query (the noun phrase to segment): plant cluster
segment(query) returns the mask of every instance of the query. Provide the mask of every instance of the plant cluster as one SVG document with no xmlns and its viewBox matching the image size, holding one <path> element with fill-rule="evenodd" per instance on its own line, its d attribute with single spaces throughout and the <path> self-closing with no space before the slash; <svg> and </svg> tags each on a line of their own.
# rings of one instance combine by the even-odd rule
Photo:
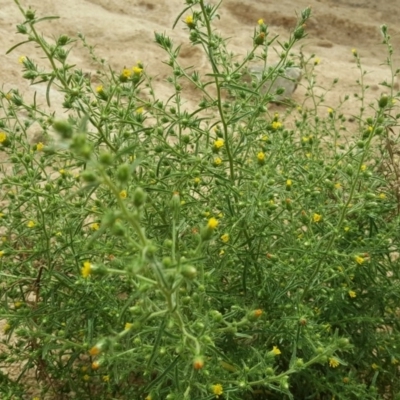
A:
<svg viewBox="0 0 400 400">
<path fill-rule="evenodd" d="M 1 398 L 26 398 L 23 377 L 34 371 L 44 397 L 91 399 L 317 399 L 326 398 L 359 399 L 398 398 L 400 349 L 399 310 L 399 171 L 395 161 L 399 117 L 393 81 L 384 83 L 386 92 L 373 104 L 365 104 L 364 71 L 357 51 L 352 51 L 361 75 L 356 132 L 350 133 L 342 111 L 349 97 L 335 109 L 326 107 L 315 89 L 315 58 L 295 57 L 293 47 L 306 36 L 305 25 L 312 10 L 304 9 L 287 42 L 271 36 L 265 23 L 259 19 L 247 56 L 232 55 L 225 40 L 212 26 L 220 5 L 208 5 L 202 0 L 186 0 L 186 6 L 175 22 L 185 27 L 191 45 L 201 47 L 209 62 L 209 72 L 183 68 L 179 58 L 180 47 L 164 34 L 155 34 L 155 41 L 165 52 L 171 72 L 167 79 L 172 92 L 167 100 L 160 100 L 151 75 L 142 63 L 115 72 L 97 58 L 83 36 L 79 38 L 98 62 L 101 84 L 93 85 L 89 75 L 67 62 L 73 39 L 63 34 L 51 41 L 44 38 L 36 28 L 41 21 L 54 17 L 39 18 L 32 9 L 24 9 L 15 1 L 25 19 L 16 29 L 25 39 L 13 47 L 37 45 L 47 61 L 22 56 L 23 77 L 33 84 L 47 85 L 47 109 L 35 98 L 27 101 L 18 90 L 0 91 L 0 149 L 4 158 L 1 166 L 0 257 L 2 287 L 0 316 L 5 322 L 1 366 L 21 365 L 17 380 L 1 374 Z M 271 105 L 284 91 L 271 84 L 296 65 L 304 68 L 307 96 L 301 106 L 287 102 L 283 114 L 271 112 Z M 67 119 L 58 118 L 51 102 L 52 90 L 63 92 Z M 183 83 L 189 81 L 200 96 L 196 110 L 187 107 Z M 249 62 L 256 60 L 265 66 L 261 78 L 243 81 Z M 395 79 L 388 28 L 382 27 L 383 40 L 388 49 L 387 64 Z M 280 62 L 269 68 L 271 48 L 278 50 Z M 35 144 L 30 138 L 34 129 L 42 134 Z"/>
</svg>

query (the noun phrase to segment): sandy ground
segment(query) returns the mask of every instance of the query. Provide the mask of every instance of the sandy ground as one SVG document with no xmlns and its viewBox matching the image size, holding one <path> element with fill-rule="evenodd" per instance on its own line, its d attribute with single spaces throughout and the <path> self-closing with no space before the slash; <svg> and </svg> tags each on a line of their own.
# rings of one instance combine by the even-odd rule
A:
<svg viewBox="0 0 400 400">
<path fill-rule="evenodd" d="M 361 57 L 363 66 L 368 73 L 365 77 L 365 82 L 372 87 L 366 94 L 370 101 L 387 90 L 379 83 L 391 77 L 389 67 L 384 64 L 387 54 L 379 28 L 382 23 L 388 24 L 393 44 L 395 65 L 399 66 L 400 57 L 396 50 L 400 50 L 400 13 L 399 0 L 295 0 L 265 1 L 245 0 L 224 0 L 220 9 L 221 18 L 215 25 L 222 35 L 230 38 L 229 48 L 242 57 L 252 46 L 252 35 L 258 19 L 262 18 L 269 27 L 271 34 L 279 34 L 283 42 L 296 23 L 296 13 L 310 5 L 313 15 L 306 28 L 308 36 L 302 43 L 304 55 L 314 54 L 322 61 L 316 68 L 318 84 L 328 88 L 336 77 L 340 81 L 326 98 L 326 106 L 335 107 L 347 93 L 352 99 L 346 104 L 345 113 L 356 115 L 360 104 L 351 96 L 357 89 L 356 81 L 361 76 L 355 64 L 351 49 L 356 48 Z M 134 66 L 140 59 L 149 74 L 157 76 L 157 92 L 160 97 L 168 96 L 170 89 L 165 81 L 170 69 L 162 62 L 167 56 L 154 42 L 154 32 L 163 32 L 170 36 L 176 44 L 183 44 L 180 58 L 183 65 L 188 66 L 193 65 L 201 71 L 208 68 L 200 49 L 189 44 L 187 31 L 183 30 L 185 23 L 179 22 L 173 31 L 172 26 L 178 14 L 184 7 L 184 0 L 134 0 L 128 1 L 110 0 L 19 0 L 24 7 L 31 6 L 39 16 L 58 15 L 62 19 L 42 23 L 39 28 L 48 40 L 63 33 L 75 38 L 78 31 L 83 33 L 88 43 L 96 46 L 97 55 L 104 58 L 115 70 Z M 24 21 L 18 9 L 12 0 L 0 0 L 0 53 L 1 57 L 0 82 L 4 90 L 18 88 L 27 99 L 31 99 L 35 90 L 43 97 L 45 87 L 38 86 L 30 87 L 28 82 L 21 78 L 22 65 L 17 60 L 22 55 L 28 55 L 40 65 L 45 65 L 39 57 L 38 49 L 25 44 L 6 56 L 6 50 L 25 38 L 16 34 L 16 24 Z M 86 49 L 77 41 L 71 53 L 70 61 L 86 72 L 94 72 L 96 67 Z M 300 86 L 293 96 L 295 101 L 302 105 L 306 89 Z M 52 98 L 57 112 L 63 112 L 56 103 L 61 104 L 62 96 L 55 93 Z M 195 101 L 190 92 L 186 94 L 188 103 Z M 300 53 L 300 45 L 293 52 Z M 4 324 L 0 321 L 0 331 Z"/>
<path fill-rule="evenodd" d="M 258 19 L 263 18 L 270 28 L 271 35 L 278 34 L 283 42 L 296 23 L 296 13 L 310 5 L 313 15 L 306 28 L 308 36 L 301 44 L 304 55 L 315 54 L 321 61 L 317 68 L 317 84 L 328 88 L 335 78 L 339 79 L 334 91 L 326 97 L 327 105 L 333 107 L 347 94 L 352 95 L 357 89 L 356 81 L 360 76 L 351 51 L 354 47 L 361 56 L 363 66 L 368 72 L 364 81 L 372 87 L 367 96 L 371 99 L 386 90 L 378 84 L 391 77 L 388 66 L 383 65 L 387 55 L 379 29 L 381 24 L 387 24 L 392 37 L 394 50 L 400 49 L 400 8 L 397 0 L 378 1 L 370 0 L 288 0 L 257 2 L 253 0 L 224 0 L 220 10 L 221 19 L 215 25 L 222 35 L 230 38 L 229 48 L 240 57 L 252 47 L 252 35 Z M 47 0 L 20 0 L 23 7 L 30 6 L 41 16 L 50 15 L 62 16 L 59 20 L 42 23 L 39 27 L 47 39 L 63 33 L 75 38 L 78 31 L 84 33 L 88 43 L 96 46 L 96 53 L 117 70 L 135 65 L 138 60 L 142 61 L 148 73 L 157 76 L 157 93 L 161 98 L 171 93 L 165 80 L 170 68 L 161 62 L 167 58 L 165 54 L 154 42 L 154 32 L 167 33 L 176 44 L 183 44 L 180 60 L 184 66 L 196 66 L 200 71 L 207 70 L 208 66 L 200 48 L 191 46 L 188 40 L 188 31 L 183 30 L 185 23 L 179 22 L 174 30 L 170 29 L 178 14 L 184 7 L 184 0 L 134 0 L 127 2 L 116 0 L 65 0 L 61 1 Z M 23 94 L 35 90 L 43 95 L 45 86 L 30 88 L 28 82 L 21 79 L 21 65 L 17 62 L 20 55 L 28 55 L 44 66 L 33 46 L 23 45 L 5 57 L 5 51 L 25 37 L 15 34 L 15 25 L 23 21 L 18 9 L 12 0 L 0 0 L 0 52 L 2 59 L 0 82 L 6 90 L 18 87 Z M 94 72 L 96 68 L 87 51 L 78 41 L 72 50 L 70 61 L 85 71 Z M 354 101 L 347 104 L 346 109 L 347 113 L 357 113 L 359 104 Z M 306 90 L 300 87 L 293 99 L 301 104 Z M 395 53 L 394 58 L 398 65 L 400 56 Z M 188 91 L 187 101 L 194 100 Z M 61 101 L 61 95 L 52 97 Z M 300 53 L 299 44 L 294 52 Z"/>
</svg>

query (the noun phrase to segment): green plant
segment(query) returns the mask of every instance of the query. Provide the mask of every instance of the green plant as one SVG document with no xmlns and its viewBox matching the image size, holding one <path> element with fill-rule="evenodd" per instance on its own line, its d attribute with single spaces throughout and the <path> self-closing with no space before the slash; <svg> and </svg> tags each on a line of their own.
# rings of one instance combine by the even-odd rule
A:
<svg viewBox="0 0 400 400">
<path fill-rule="evenodd" d="M 269 37 L 268 26 L 259 20 L 251 49 L 243 59 L 230 53 L 224 39 L 211 27 L 220 6 L 206 5 L 203 0 L 189 0 L 176 22 L 185 24 L 191 44 L 202 48 L 210 63 L 210 72 L 185 69 L 179 64 L 179 50 L 168 36 L 156 33 L 155 40 L 165 50 L 170 71 L 171 95 L 167 101 L 159 101 L 150 75 L 142 63 L 119 72 L 109 71 L 103 61 L 99 63 L 102 84 L 93 88 L 88 76 L 67 62 L 72 39 L 62 34 L 51 43 L 40 35 L 35 26 L 44 19 L 18 5 L 26 20 L 16 28 L 27 39 L 15 46 L 35 44 L 41 48 L 49 64 L 37 66 L 29 57 L 22 58 L 23 76 L 34 84 L 46 83 L 48 107 L 54 87 L 64 93 L 63 107 L 68 113 L 67 121 L 22 98 L 17 90 L 1 94 L 1 148 L 8 158 L 3 162 L 1 276 L 6 285 L 1 296 L 1 317 L 7 320 L 5 331 L 9 348 L 2 365 L 25 361 L 20 377 L 33 368 L 43 390 L 59 399 L 73 392 L 76 398 L 216 399 L 271 398 L 323 398 L 374 399 L 399 392 L 397 380 L 399 355 L 398 296 L 399 195 L 395 188 L 399 177 L 392 154 L 399 141 L 391 132 L 398 123 L 393 82 L 385 84 L 390 91 L 369 108 L 368 117 L 362 103 L 357 131 L 353 137 L 340 131 L 346 122 L 339 107 L 319 115 L 323 100 L 313 93 L 313 68 L 306 69 L 312 107 L 289 107 L 283 116 L 269 112 L 269 106 L 283 90 L 264 93 L 263 89 L 297 62 L 291 50 L 305 36 L 304 25 L 311 13 L 305 8 L 286 43 Z M 189 80 L 202 97 L 196 110 L 186 109 L 182 83 Z M 242 79 L 249 62 L 255 58 L 266 65 L 261 79 L 245 84 Z M 272 68 L 267 67 L 272 44 L 281 52 L 280 62 Z M 39 125 L 44 139 L 33 145 L 28 140 L 31 130 Z M 382 30 L 389 52 L 388 66 L 392 67 L 390 39 L 385 26 Z M 359 55 L 353 54 L 363 75 Z"/>
</svg>

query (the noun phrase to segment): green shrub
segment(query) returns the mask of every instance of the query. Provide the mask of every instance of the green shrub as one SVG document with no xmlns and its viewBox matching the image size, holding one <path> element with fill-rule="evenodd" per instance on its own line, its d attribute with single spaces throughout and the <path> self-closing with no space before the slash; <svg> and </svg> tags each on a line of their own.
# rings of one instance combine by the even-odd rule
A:
<svg viewBox="0 0 400 400">
<path fill-rule="evenodd" d="M 72 39 L 64 35 L 47 42 L 36 30 L 41 18 L 19 6 L 26 20 L 16 27 L 25 40 L 16 46 L 39 46 L 49 62 L 47 68 L 29 57 L 22 58 L 23 76 L 33 84 L 47 84 L 48 111 L 35 100 L 29 102 L 16 90 L 0 93 L 1 117 L 0 147 L 7 160 L 2 164 L 1 193 L 1 312 L 8 349 L 1 357 L 1 366 L 22 365 L 19 379 L 0 377 L 8 384 L 1 394 L 7 398 L 22 398 L 23 378 L 32 368 L 43 392 L 56 398 L 103 399 L 332 399 L 361 399 L 394 398 L 400 390 L 398 381 L 399 339 L 399 170 L 396 163 L 398 108 L 392 82 L 386 84 L 387 93 L 370 106 L 364 103 L 362 78 L 358 127 L 351 136 L 341 109 L 328 109 L 314 91 L 313 57 L 303 61 L 291 52 L 303 36 L 310 9 L 304 10 L 286 43 L 269 36 L 268 27 L 261 19 L 255 29 L 252 47 L 244 58 L 230 53 L 223 38 L 211 27 L 219 9 L 200 0 L 186 0 L 187 6 L 175 23 L 184 25 L 191 43 L 202 48 L 209 61 L 210 71 L 185 70 L 179 63 L 179 48 L 164 34 L 155 34 L 155 41 L 166 51 L 172 92 L 168 100 L 160 101 L 145 65 L 140 64 L 116 73 L 100 62 L 101 85 L 94 87 L 85 73 L 67 62 Z M 270 112 L 270 104 L 283 92 L 270 83 L 285 74 L 285 69 L 296 65 L 305 68 L 309 102 L 297 107 L 289 101 L 283 116 Z M 268 52 L 273 45 L 281 54 L 280 62 L 247 84 L 242 79 L 251 60 L 270 65 Z M 201 99 L 195 111 L 185 105 L 184 81 L 191 82 Z M 63 93 L 67 119 L 57 117 L 50 99 L 54 88 Z M 381 28 L 389 53 L 387 63 L 394 77 L 390 39 L 385 26 Z M 32 131 L 40 129 L 42 140 L 32 145 L 29 138 Z M 359 54 L 353 54 L 363 76 Z M 267 84 L 273 93 L 261 89 Z"/>
</svg>

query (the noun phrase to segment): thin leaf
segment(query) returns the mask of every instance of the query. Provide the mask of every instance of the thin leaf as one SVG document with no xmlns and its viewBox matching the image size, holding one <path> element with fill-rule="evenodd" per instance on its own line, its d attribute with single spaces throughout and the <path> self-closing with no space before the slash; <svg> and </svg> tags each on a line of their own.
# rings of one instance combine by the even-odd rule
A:
<svg viewBox="0 0 400 400">
<path fill-rule="evenodd" d="M 21 45 L 27 43 L 31 42 L 33 40 L 28 40 L 21 42 L 15 45 L 9 49 L 6 53 L 7 54 L 8 54 L 14 50 Z"/>
<path fill-rule="evenodd" d="M 191 8 L 191 6 L 186 7 L 180 14 L 179 14 L 174 23 L 172 28 L 174 29 L 176 25 L 181 17 L 187 10 Z"/>
<path fill-rule="evenodd" d="M 46 100 L 49 107 L 51 106 L 50 101 L 50 89 L 51 85 L 53 82 L 55 78 L 55 76 L 53 76 L 49 81 L 49 83 L 46 90 Z"/>
</svg>

